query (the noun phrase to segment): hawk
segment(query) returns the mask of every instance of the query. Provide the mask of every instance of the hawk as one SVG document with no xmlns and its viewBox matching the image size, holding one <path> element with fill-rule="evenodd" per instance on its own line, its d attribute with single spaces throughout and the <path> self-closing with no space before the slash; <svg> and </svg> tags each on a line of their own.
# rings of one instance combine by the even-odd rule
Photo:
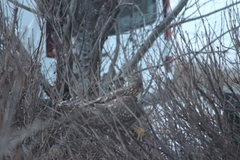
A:
<svg viewBox="0 0 240 160">
<path fill-rule="evenodd" d="M 73 100 L 68 102 L 64 102 L 60 105 L 74 106 L 78 108 L 83 108 L 90 112 L 91 116 L 88 121 L 90 126 L 100 126 L 105 125 L 118 126 L 122 125 L 126 128 L 132 128 L 138 135 L 137 139 L 141 141 L 145 131 L 141 128 L 132 124 L 143 114 L 143 108 L 140 99 L 141 93 L 143 89 L 142 77 L 138 75 L 132 75 L 125 78 L 129 85 L 125 87 L 120 88 L 114 91 L 110 92 L 104 96 L 97 98 L 96 100 L 85 103 L 78 100 Z"/>
</svg>

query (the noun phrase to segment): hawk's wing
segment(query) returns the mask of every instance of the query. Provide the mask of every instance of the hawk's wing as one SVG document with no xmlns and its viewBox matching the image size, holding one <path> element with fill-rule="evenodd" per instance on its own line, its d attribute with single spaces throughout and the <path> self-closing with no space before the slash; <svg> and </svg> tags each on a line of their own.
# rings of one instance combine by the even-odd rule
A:
<svg viewBox="0 0 240 160">
<path fill-rule="evenodd" d="M 110 92 L 107 94 L 96 99 L 92 101 L 86 102 L 84 102 L 80 99 L 76 98 L 72 100 L 68 101 L 64 101 L 59 104 L 61 106 L 67 106 L 71 107 L 76 106 L 81 107 L 94 105 L 96 103 L 102 103 L 102 104 L 106 103 L 123 96 L 133 96 L 138 97 L 138 94 L 141 93 L 142 89 L 142 84 L 141 84 L 136 83 L 129 86 L 120 88 L 114 91 Z"/>
<path fill-rule="evenodd" d="M 92 106 L 96 104 L 104 104 L 109 102 L 115 99 L 118 99 L 123 96 L 131 96 L 131 93 L 129 93 L 130 87 L 125 87 L 118 89 L 114 91 L 110 92 L 107 94 L 103 96 L 99 97 L 96 99 L 92 101 L 86 102 L 83 101 L 77 97 L 73 99 L 66 101 L 62 101 L 59 105 L 59 106 L 78 107 L 83 107 Z"/>
<path fill-rule="evenodd" d="M 94 112 L 95 116 L 97 116 L 103 121 L 112 125 L 113 124 L 118 124 L 120 123 L 124 125 L 131 126 L 136 120 L 136 119 L 140 117 L 142 113 L 142 108 L 141 104 L 137 102 L 137 98 L 134 96 L 124 96 L 120 97 L 117 97 L 117 98 L 106 103 L 94 103 Z"/>
</svg>

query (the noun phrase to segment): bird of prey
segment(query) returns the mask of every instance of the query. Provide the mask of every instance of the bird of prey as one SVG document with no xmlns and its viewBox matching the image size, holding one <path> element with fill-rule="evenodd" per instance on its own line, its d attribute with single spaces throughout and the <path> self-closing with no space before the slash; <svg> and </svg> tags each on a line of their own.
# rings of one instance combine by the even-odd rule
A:
<svg viewBox="0 0 240 160">
<path fill-rule="evenodd" d="M 71 102 L 63 102 L 62 105 L 69 105 L 74 106 L 78 108 L 86 108 L 89 113 L 93 116 L 88 120 L 90 125 L 95 126 L 109 125 L 114 126 L 123 126 L 126 128 L 132 128 L 138 135 L 138 140 L 142 140 L 142 136 L 144 135 L 144 130 L 132 124 L 143 114 L 143 109 L 140 100 L 140 96 L 143 89 L 142 77 L 134 74 L 125 78 L 129 85 L 125 87 L 120 88 L 94 100 L 90 102 L 84 103 L 76 100 Z"/>
</svg>

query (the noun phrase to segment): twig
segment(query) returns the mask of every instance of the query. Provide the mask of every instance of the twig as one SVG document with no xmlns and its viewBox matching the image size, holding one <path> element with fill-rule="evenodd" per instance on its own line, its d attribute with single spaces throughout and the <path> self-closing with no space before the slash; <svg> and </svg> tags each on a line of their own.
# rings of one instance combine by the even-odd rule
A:
<svg viewBox="0 0 240 160">
<path fill-rule="evenodd" d="M 216 13 L 224 10 L 228 8 L 236 5 L 240 3 L 240 1 L 238 1 L 238 2 L 230 4 L 231 5 L 226 6 L 214 11 L 207 14 L 206 14 L 196 17 L 185 20 L 187 19 L 185 19 L 179 22 L 175 23 L 169 25 L 168 28 L 174 27 L 179 25 L 182 24 L 193 21 L 204 18 L 205 17 L 211 16 L 212 15 Z"/>
<path fill-rule="evenodd" d="M 38 15 L 41 13 L 35 10 L 20 3 L 15 0 L 8 0 L 8 1 L 17 6 L 23 9 Z"/>
<path fill-rule="evenodd" d="M 181 0 L 174 10 L 157 26 L 156 27 L 149 36 L 143 44 L 135 54 L 131 60 L 122 67 L 122 73 L 119 74 L 122 74 L 127 73 L 135 68 L 137 64 L 147 52 L 148 50 L 159 36 L 164 33 L 164 31 L 168 28 L 168 24 L 175 18 L 186 5 L 188 1 L 189 0 Z"/>
</svg>

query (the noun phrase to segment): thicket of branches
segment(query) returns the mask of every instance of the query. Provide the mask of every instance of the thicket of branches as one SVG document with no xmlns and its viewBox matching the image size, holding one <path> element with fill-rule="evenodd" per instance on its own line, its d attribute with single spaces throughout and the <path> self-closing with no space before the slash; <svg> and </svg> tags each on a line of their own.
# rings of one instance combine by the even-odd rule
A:
<svg viewBox="0 0 240 160">
<path fill-rule="evenodd" d="M 156 27 L 149 30 L 145 28 L 138 32 L 132 31 L 128 40 L 121 40 L 121 35 L 116 36 L 117 45 L 113 53 L 109 53 L 104 44 L 109 35 L 109 31 L 122 6 L 132 6 L 131 2 L 117 3 L 110 0 L 97 1 L 93 0 L 89 1 L 36 1 L 38 7 L 31 10 L 38 17 L 40 27 L 42 32 L 39 47 L 32 51 L 26 50 L 19 35 L 20 8 L 29 9 L 13 1 L 10 6 L 0 3 L 0 98 L 0 159 L 236 159 L 240 156 L 239 145 L 240 138 L 239 101 L 239 57 L 233 62 L 228 59 L 227 55 L 229 51 L 233 50 L 238 54 L 239 44 L 237 31 L 239 24 L 233 17 L 238 17 L 237 3 L 233 2 L 221 10 L 229 11 L 223 16 L 231 17 L 227 31 L 218 35 L 204 19 L 205 14 L 198 18 L 203 20 L 205 31 L 202 37 L 196 34 L 196 44 L 184 34 L 179 25 L 194 19 L 185 19 L 183 15 L 178 15 L 183 8 L 188 9 L 187 1 L 182 0 L 169 16 L 157 23 Z M 107 127 L 88 125 L 92 115 L 86 108 L 64 107 L 60 105 L 63 100 L 78 99 L 85 103 L 96 99 L 106 93 L 126 85 L 118 81 L 121 77 L 134 72 L 139 72 L 143 73 L 144 89 L 142 98 L 145 114 L 138 119 L 136 124 L 145 129 L 145 135 L 142 141 L 138 141 L 136 135 L 130 128 L 111 126 L 106 123 Z M 56 80 L 53 84 L 46 76 L 48 71 L 41 72 L 41 58 L 43 54 L 44 34 L 44 26 L 47 19 L 51 25 L 55 33 L 53 38 L 56 43 Z M 163 33 L 170 21 L 179 16 L 171 26 L 176 28 L 172 40 L 171 52 L 175 58 L 170 62 L 164 62 L 161 51 L 147 51 L 156 42 L 155 47 L 163 45 L 155 41 Z M 168 66 L 173 61 L 175 70 L 168 74 L 162 66 Z M 230 35 L 232 42 L 230 46 L 226 47 L 223 42 L 226 34 Z M 105 58 L 111 62 L 110 67 L 104 66 Z M 108 56 L 102 57 L 104 50 Z M 196 46 L 203 46 L 199 50 Z M 6 7 L 11 12 L 6 12 Z M 181 43 L 174 41 L 178 39 Z M 138 40 L 143 37 L 143 41 Z"/>
</svg>

